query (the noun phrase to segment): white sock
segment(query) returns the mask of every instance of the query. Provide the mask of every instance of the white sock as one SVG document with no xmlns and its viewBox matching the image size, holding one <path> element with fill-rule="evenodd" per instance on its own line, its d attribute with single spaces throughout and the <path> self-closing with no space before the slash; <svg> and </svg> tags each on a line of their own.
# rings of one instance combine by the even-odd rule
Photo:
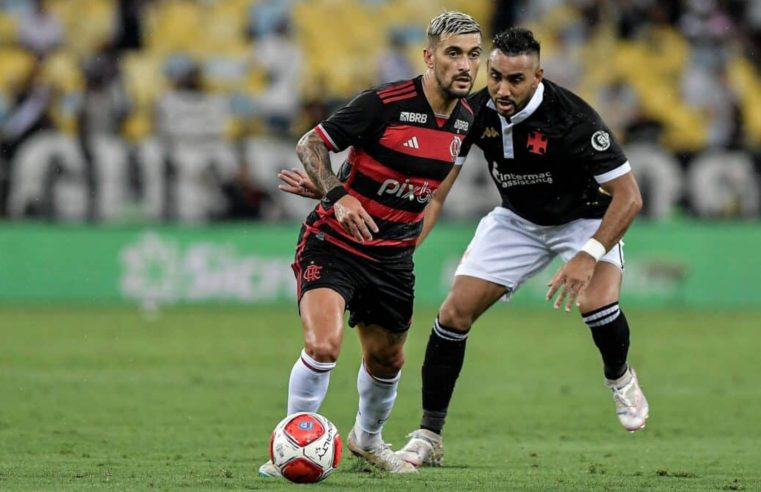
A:
<svg viewBox="0 0 761 492">
<path fill-rule="evenodd" d="M 317 412 L 326 395 L 330 377 L 330 371 L 336 366 L 335 362 L 327 363 L 319 362 L 310 357 L 303 349 L 300 356 L 294 365 L 290 375 L 288 393 L 288 415 L 298 412 Z"/>
<path fill-rule="evenodd" d="M 372 376 L 366 369 L 363 361 L 359 370 L 357 380 L 357 387 L 359 394 L 359 409 L 356 417 L 355 434 L 359 444 L 363 449 L 368 449 L 382 442 L 381 431 L 384 423 L 389 417 L 397 395 L 397 389 L 401 374 L 400 371 L 394 378 L 385 379 Z"/>
</svg>

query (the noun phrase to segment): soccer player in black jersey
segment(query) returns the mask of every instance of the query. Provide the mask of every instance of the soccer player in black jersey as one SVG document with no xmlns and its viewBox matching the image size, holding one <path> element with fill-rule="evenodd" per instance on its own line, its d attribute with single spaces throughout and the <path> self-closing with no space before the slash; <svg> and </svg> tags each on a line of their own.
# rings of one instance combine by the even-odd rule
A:
<svg viewBox="0 0 761 492">
<path fill-rule="evenodd" d="M 302 226 L 293 267 L 297 280 L 299 307 L 305 345 L 290 374 L 287 414 L 303 411 L 317 412 L 326 394 L 330 373 L 338 359 L 344 328 L 344 310 L 350 311 L 349 325 L 356 326 L 363 353 L 357 381 L 360 403 L 354 426 L 347 436 L 348 449 L 377 467 L 395 473 L 415 472 L 417 468 L 400 459 L 383 441 L 380 432 L 393 407 L 404 358 L 403 347 L 412 316 L 414 281 L 412 255 L 422 229 L 426 206 L 433 201 L 436 189 L 454 180 L 460 168 L 454 165 L 463 141 L 473 121 L 473 113 L 464 98 L 469 94 L 478 70 L 481 51 L 480 26 L 469 16 L 459 12 L 445 12 L 433 19 L 427 28 L 428 44 L 423 53 L 427 69 L 422 76 L 366 90 L 301 138 L 296 151 L 312 184 L 314 197 L 323 197 Z M 328 153 L 352 147 L 337 175 L 332 171 Z M 260 475 L 278 475 L 270 461 L 260 467 Z"/>
<path fill-rule="evenodd" d="M 420 427 L 397 455 L 416 466 L 440 464 L 443 456 L 441 434 L 451 397 L 463 363 L 466 341 L 472 325 L 486 309 L 503 297 L 509 298 L 525 280 L 540 272 L 558 255 L 566 262 L 550 281 L 547 299 L 568 311 L 576 304 L 602 356 L 606 385 L 612 390 L 620 423 L 630 432 L 643 428 L 650 410 L 633 371 L 628 365 L 629 327 L 618 302 L 623 268 L 622 237 L 641 207 L 641 196 L 627 159 L 598 114 L 578 96 L 544 78 L 540 62 L 540 46 L 528 29 L 512 28 L 496 35 L 487 63 L 487 88 L 468 98 L 476 113 L 476 120 L 462 147 L 460 159 L 464 160 L 472 143 L 482 148 L 491 176 L 501 195 L 502 204 L 483 218 L 457 270 L 451 291 L 441 307 L 428 342 L 422 373 L 423 414 Z"/>
</svg>

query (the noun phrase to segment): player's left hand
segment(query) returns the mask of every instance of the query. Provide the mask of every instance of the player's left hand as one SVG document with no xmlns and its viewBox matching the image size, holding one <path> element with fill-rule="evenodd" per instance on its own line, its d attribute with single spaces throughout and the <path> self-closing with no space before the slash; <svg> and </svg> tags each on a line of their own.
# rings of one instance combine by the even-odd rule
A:
<svg viewBox="0 0 761 492">
<path fill-rule="evenodd" d="M 278 172 L 278 178 L 284 183 L 277 186 L 281 191 L 309 198 L 321 199 L 323 195 L 320 191 L 314 184 L 305 171 L 294 168 L 290 170 L 284 169 Z"/>
<path fill-rule="evenodd" d="M 549 288 L 545 299 L 551 300 L 559 289 L 560 293 L 554 303 L 554 308 L 558 309 L 567 298 L 565 305 L 565 311 L 569 312 L 574 304 L 578 305 L 578 298 L 584 291 L 589 284 L 593 276 L 596 264 L 595 259 L 586 253 L 580 252 L 569 261 L 561 267 L 548 284 Z"/>
</svg>

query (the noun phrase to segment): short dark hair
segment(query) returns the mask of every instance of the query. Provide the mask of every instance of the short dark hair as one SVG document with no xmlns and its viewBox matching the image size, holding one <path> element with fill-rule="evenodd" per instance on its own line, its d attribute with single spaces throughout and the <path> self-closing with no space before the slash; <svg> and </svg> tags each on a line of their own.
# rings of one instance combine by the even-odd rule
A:
<svg viewBox="0 0 761 492">
<path fill-rule="evenodd" d="M 511 27 L 496 34 L 493 39 L 493 48 L 501 51 L 507 55 L 513 56 L 525 54 L 533 54 L 540 55 L 540 43 L 535 39 L 532 31 L 528 29 L 520 27 Z"/>
</svg>

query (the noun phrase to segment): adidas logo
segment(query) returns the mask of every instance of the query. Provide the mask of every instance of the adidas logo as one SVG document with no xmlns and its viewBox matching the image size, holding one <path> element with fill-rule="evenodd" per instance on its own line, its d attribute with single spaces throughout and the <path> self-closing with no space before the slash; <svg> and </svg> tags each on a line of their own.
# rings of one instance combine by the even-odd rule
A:
<svg viewBox="0 0 761 492">
<path fill-rule="evenodd" d="M 413 136 L 412 138 L 407 141 L 403 143 L 403 146 L 410 148 L 419 149 L 419 145 L 416 136 Z"/>
</svg>

